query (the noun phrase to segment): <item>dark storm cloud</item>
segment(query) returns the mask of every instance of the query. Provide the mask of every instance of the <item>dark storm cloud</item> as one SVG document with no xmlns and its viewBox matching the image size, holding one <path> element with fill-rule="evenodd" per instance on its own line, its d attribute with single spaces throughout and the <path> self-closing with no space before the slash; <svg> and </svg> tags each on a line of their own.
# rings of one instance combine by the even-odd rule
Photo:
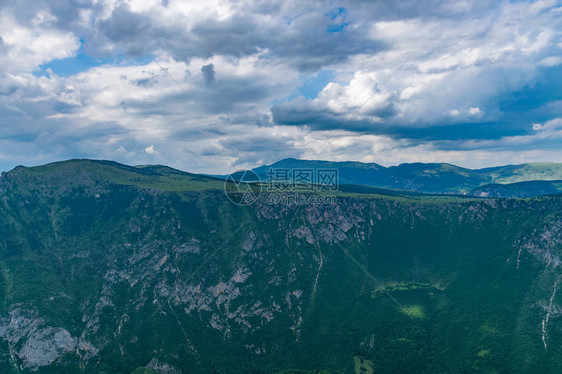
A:
<svg viewBox="0 0 562 374">
<path fill-rule="evenodd" d="M 158 30 L 154 30 L 149 15 L 132 12 L 130 8 L 127 4 L 123 4 L 114 10 L 111 16 L 99 24 L 99 28 L 111 43 L 116 43 L 125 54 L 132 57 L 140 57 L 152 52 L 152 47 L 158 44 L 161 39 L 156 37 Z"/>
<path fill-rule="evenodd" d="M 208 64 L 201 67 L 201 72 L 203 76 L 204 82 L 206 86 L 211 86 L 212 84 L 215 80 L 215 74 L 214 65 L 211 63 Z"/>
<path fill-rule="evenodd" d="M 319 131 L 341 129 L 361 133 L 388 134 L 392 128 L 390 125 L 389 120 L 398 113 L 392 101 L 381 106 L 361 113 L 369 116 L 361 119 L 349 117 L 354 113 L 354 109 L 347 112 L 341 113 L 328 110 L 325 107 L 319 106 L 312 100 L 306 100 L 301 97 L 290 102 L 272 106 L 271 110 L 273 122 L 280 125 L 299 126 L 305 126 L 313 130 L 321 130 Z"/>
<path fill-rule="evenodd" d="M 332 113 L 324 110 L 314 110 L 308 107 L 299 108 L 288 105 L 279 105 L 272 107 L 273 122 L 280 125 L 306 127 L 314 131 L 339 130 L 344 130 L 362 134 L 384 135 L 396 139 L 407 139 L 420 142 L 431 141 L 452 140 L 487 139 L 500 139 L 507 136 L 529 135 L 533 133 L 528 123 L 537 116 L 522 116 L 516 113 L 507 116 L 510 120 L 491 122 L 441 124 L 435 123 L 418 123 L 414 126 L 402 123 L 397 119 L 392 117 L 397 113 L 389 111 L 389 116 L 379 121 L 373 121 L 368 119 L 358 120 L 348 119 L 345 115 Z"/>
<path fill-rule="evenodd" d="M 273 122 L 280 125 L 293 126 L 304 126 L 314 131 L 343 130 L 364 134 L 385 135 L 397 139 L 406 139 L 426 141 L 443 140 L 476 139 L 499 139 L 505 136 L 510 136 L 530 134 L 530 130 L 527 121 L 518 121 L 521 127 L 513 123 L 499 122 L 467 123 L 458 123 L 446 125 L 432 124 L 418 124 L 414 126 L 401 124 L 391 118 L 384 119 L 379 122 L 368 120 L 351 120 L 342 115 L 338 115 L 320 110 L 310 110 L 306 108 L 299 110 L 276 105 L 272 109 Z"/>
<path fill-rule="evenodd" d="M 328 27 L 334 23 L 330 16 L 322 12 L 314 12 L 308 13 L 304 7 L 302 14 L 289 23 L 275 22 L 268 24 L 261 23 L 254 17 L 245 15 L 237 16 L 225 21 L 210 20 L 197 24 L 192 30 L 197 44 L 192 53 L 208 58 L 214 54 L 223 54 L 239 57 L 255 53 L 260 49 L 266 49 L 270 51 L 268 57 L 281 59 L 300 70 L 315 70 L 327 65 L 345 61 L 352 55 L 374 53 L 384 49 L 383 43 L 370 39 L 367 34 L 367 28 L 361 27 L 332 33 L 327 31 Z"/>
</svg>

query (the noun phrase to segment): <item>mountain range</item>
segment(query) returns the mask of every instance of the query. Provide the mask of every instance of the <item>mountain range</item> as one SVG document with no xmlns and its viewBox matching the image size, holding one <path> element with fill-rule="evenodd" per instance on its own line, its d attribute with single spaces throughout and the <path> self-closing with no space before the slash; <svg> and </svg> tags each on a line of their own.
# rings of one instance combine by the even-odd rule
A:
<svg viewBox="0 0 562 374">
<path fill-rule="evenodd" d="M 489 183 L 516 183 L 531 178 L 558 179 L 559 165 L 524 165 L 472 171 L 443 164 L 397 166 L 393 169 L 354 163 L 337 164 L 342 182 L 329 204 L 271 202 L 265 190 L 252 205 L 234 204 L 224 192 L 225 181 L 161 166 L 128 166 L 109 161 L 72 160 L 36 167 L 18 167 L 0 176 L 0 373 L 242 373 L 309 374 L 426 372 L 441 373 L 558 373 L 562 371 L 562 300 L 560 296 L 562 241 L 562 193 L 522 199 L 455 195 L 461 188 L 478 188 L 491 195 Z M 387 169 L 412 180 L 376 185 Z M 296 167 L 313 162 L 284 160 L 282 167 Z"/>
<path fill-rule="evenodd" d="M 252 170 L 264 181 L 269 180 L 268 170 L 273 169 L 306 169 L 333 168 L 339 171 L 339 184 L 350 184 L 370 186 L 380 188 L 410 190 L 424 193 L 449 194 L 460 194 L 487 197 L 528 197 L 551 193 L 562 192 L 562 163 L 532 163 L 494 167 L 481 169 L 468 169 L 445 163 L 410 163 L 387 167 L 374 163 L 321 161 L 313 160 L 303 160 L 288 158 L 269 165 L 263 165 Z M 531 184 L 513 184 L 538 180 L 546 182 Z"/>
</svg>

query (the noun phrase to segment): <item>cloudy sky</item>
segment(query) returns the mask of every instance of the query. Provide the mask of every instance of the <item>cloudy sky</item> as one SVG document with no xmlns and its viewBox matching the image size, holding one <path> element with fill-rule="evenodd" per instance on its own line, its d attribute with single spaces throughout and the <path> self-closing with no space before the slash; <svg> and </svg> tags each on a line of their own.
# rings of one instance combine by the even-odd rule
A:
<svg viewBox="0 0 562 374">
<path fill-rule="evenodd" d="M 272 162 L 286 157 L 374 162 L 389 166 L 405 162 L 451 162 L 468 168 L 539 161 L 562 161 L 562 2 L 554 0 L 532 1 L 296 1 L 80 0 L 6 0 L 0 2 L 0 170 L 8 170 L 19 164 L 34 165 L 70 158 L 110 159 L 129 164 L 166 164 L 187 171 L 221 173 Z"/>
</svg>

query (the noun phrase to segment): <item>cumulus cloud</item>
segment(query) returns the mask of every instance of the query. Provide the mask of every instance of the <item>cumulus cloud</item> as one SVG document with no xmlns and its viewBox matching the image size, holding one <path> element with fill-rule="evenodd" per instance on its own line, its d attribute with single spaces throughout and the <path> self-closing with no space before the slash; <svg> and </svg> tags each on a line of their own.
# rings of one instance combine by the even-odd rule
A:
<svg viewBox="0 0 562 374">
<path fill-rule="evenodd" d="M 474 116 L 475 115 L 477 115 L 482 114 L 482 110 L 480 108 L 476 107 L 470 107 L 468 111 L 469 113 L 470 114 Z"/>
<path fill-rule="evenodd" d="M 561 17 L 556 1 L 508 2 L 450 1 L 343 1 L 339 3 L 288 0 L 258 1 L 230 1 L 128 0 L 85 2 L 78 0 L 25 0 L 0 3 L 0 119 L 4 125 L 0 127 L 0 167 L 5 169 L 20 163 L 41 163 L 69 157 L 107 158 L 134 164 L 159 162 L 190 171 L 227 172 L 232 168 L 270 162 L 282 157 L 299 157 L 360 160 L 390 164 L 409 161 L 450 161 L 473 167 L 512 161 L 510 157 L 531 161 L 560 159 L 561 142 L 559 120 L 562 116 Z M 328 70 L 331 81 L 319 83 L 313 78 Z M 313 84 L 303 94 L 303 84 L 312 78 Z M 69 64 L 78 64 L 79 69 L 65 70 Z M 97 63 L 80 67 L 85 59 Z"/>
<path fill-rule="evenodd" d="M 72 56 L 78 49 L 80 44 L 78 39 L 72 32 L 57 30 L 52 24 L 53 16 L 48 13 L 39 13 L 32 19 L 31 24 L 27 27 L 20 25 L 11 15 L 0 11 L 0 66 L 4 74 L 11 73 L 32 72 L 40 65 L 54 59 L 61 59 Z"/>
<path fill-rule="evenodd" d="M 554 2 L 520 3 L 502 3 L 492 12 L 475 10 L 476 4 L 465 1 L 465 6 L 454 9 L 443 4 L 437 7 L 441 12 L 441 18 L 435 19 L 424 13 L 413 12 L 412 17 L 375 21 L 371 27 L 371 35 L 390 47 L 378 54 L 352 57 L 350 63 L 335 68 L 344 81 L 340 95 L 322 95 L 332 87 L 327 86 L 317 98 L 306 100 L 298 99 L 279 104 L 272 109 L 275 122 L 283 124 L 311 126 L 317 129 L 330 129 L 340 127 L 349 130 L 383 134 L 394 133 L 396 137 L 417 137 L 421 128 L 428 129 L 434 127 L 436 131 L 445 125 L 457 126 L 466 123 L 503 123 L 515 120 L 512 126 L 504 128 L 506 136 L 514 130 L 524 132 L 529 120 L 526 114 L 517 118 L 512 117 L 512 111 L 503 109 L 518 100 L 522 108 L 540 110 L 547 103 L 520 95 L 521 90 L 544 83 L 554 94 L 551 100 L 557 100 L 561 91 L 553 86 L 561 81 L 557 77 L 554 84 L 548 83 L 551 78 L 540 66 L 555 67 L 558 59 L 544 56 L 552 53 L 560 39 L 557 29 L 561 24 L 560 18 L 553 12 Z M 369 91 L 351 96 L 360 74 L 373 77 Z M 364 99 L 372 96 L 368 106 L 388 108 L 382 113 L 362 107 Z M 356 71 L 351 79 L 344 79 L 350 69 Z M 468 131 L 463 135 L 468 139 L 477 135 Z M 462 17 L 469 11 L 470 17 Z M 385 86 L 380 85 L 390 78 Z M 452 130 L 453 137 L 459 135 Z M 472 127 L 478 132 L 480 127 Z"/>
<path fill-rule="evenodd" d="M 300 70 L 314 69 L 334 63 L 347 60 L 350 55 L 374 52 L 382 48 L 380 44 L 372 40 L 366 31 L 367 24 L 363 21 L 356 23 L 350 28 L 347 13 L 334 6 L 313 1 L 275 0 L 266 3 L 257 1 L 226 1 L 214 0 L 202 2 L 174 0 L 166 1 L 112 1 L 86 2 L 71 0 L 40 1 L 24 0 L 17 6 L 4 5 L 24 24 L 28 24 L 27 18 L 35 16 L 30 9 L 36 9 L 51 16 L 51 23 L 60 29 L 70 30 L 84 41 L 86 50 L 95 55 L 122 53 L 134 57 L 150 54 L 167 53 L 176 60 L 186 62 L 193 58 L 208 59 L 216 55 L 243 57 L 267 50 L 271 58 L 278 58 Z"/>
</svg>

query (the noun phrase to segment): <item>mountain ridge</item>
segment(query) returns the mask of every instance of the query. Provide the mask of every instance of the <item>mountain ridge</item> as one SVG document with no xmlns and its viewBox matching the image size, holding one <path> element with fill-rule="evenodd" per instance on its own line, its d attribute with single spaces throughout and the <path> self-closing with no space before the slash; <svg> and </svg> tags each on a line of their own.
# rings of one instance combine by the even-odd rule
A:
<svg viewBox="0 0 562 374">
<path fill-rule="evenodd" d="M 221 189 L 225 181 L 176 175 L 169 169 L 139 170 L 117 165 L 85 161 L 30 170 L 22 168 L 4 174 L 0 180 L 0 310 L 0 373 L 160 373 L 324 373 L 337 374 L 416 372 L 475 372 L 558 373 L 562 368 L 561 298 L 557 291 L 562 263 L 562 195 L 524 199 L 466 198 L 406 199 L 372 193 L 340 195 L 330 204 L 287 204 L 260 199 L 244 207 L 229 200 Z"/>
<path fill-rule="evenodd" d="M 513 183 L 538 180 L 556 181 L 562 179 L 562 163 L 528 163 L 516 165 L 509 165 L 478 169 L 470 169 L 447 163 L 404 163 L 394 166 L 385 167 L 375 163 L 321 161 L 315 160 L 303 160 L 288 158 L 268 165 L 264 165 L 253 169 L 262 180 L 268 180 L 267 170 L 278 168 L 335 168 L 339 170 L 340 184 L 355 184 L 383 188 L 410 190 L 426 193 L 451 194 L 471 194 L 472 191 L 481 186 L 494 183 Z"/>
<path fill-rule="evenodd" d="M 269 180 L 269 169 L 284 169 L 289 170 L 302 168 L 315 169 L 336 169 L 338 173 L 338 181 L 340 185 L 375 187 L 393 194 L 397 191 L 422 193 L 427 195 L 440 194 L 485 197 L 491 196 L 508 198 L 521 197 L 529 197 L 562 192 L 562 185 L 556 181 L 562 180 L 562 164 L 552 163 L 535 163 L 504 166 L 480 169 L 468 169 L 445 163 L 405 163 L 395 166 L 385 167 L 375 163 L 347 162 L 335 162 L 320 160 L 301 160 L 288 158 L 269 165 L 264 165 L 253 169 L 263 182 Z M 146 187 L 187 190 L 200 189 L 223 190 L 225 177 L 190 173 L 163 165 L 143 165 L 131 166 L 108 160 L 72 159 L 33 167 L 18 166 L 8 172 L 2 172 L 2 176 L 26 171 L 33 175 L 53 175 L 72 171 L 83 177 L 91 176 L 97 173 L 98 177 L 130 184 L 140 184 Z M 343 188 L 349 191 L 350 187 Z"/>
</svg>

